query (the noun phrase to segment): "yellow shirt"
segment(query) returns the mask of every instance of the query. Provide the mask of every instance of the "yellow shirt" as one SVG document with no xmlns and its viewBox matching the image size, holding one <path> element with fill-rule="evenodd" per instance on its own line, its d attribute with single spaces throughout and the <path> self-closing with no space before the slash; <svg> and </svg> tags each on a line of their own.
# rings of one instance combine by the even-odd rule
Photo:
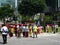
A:
<svg viewBox="0 0 60 45">
<path fill-rule="evenodd" d="M 37 32 L 37 26 L 34 26 L 33 28 L 33 32 Z"/>
<path fill-rule="evenodd" d="M 11 28 L 11 32 L 14 33 L 14 28 Z"/>
</svg>

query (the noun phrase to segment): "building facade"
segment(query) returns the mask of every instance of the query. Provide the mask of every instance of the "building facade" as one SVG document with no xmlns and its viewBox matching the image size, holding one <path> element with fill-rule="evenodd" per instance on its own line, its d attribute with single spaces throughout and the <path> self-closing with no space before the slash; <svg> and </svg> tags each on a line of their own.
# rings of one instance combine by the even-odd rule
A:
<svg viewBox="0 0 60 45">
<path fill-rule="evenodd" d="M 60 12 L 60 0 L 58 0 L 58 8 Z"/>
<path fill-rule="evenodd" d="M 0 0 L 0 6 L 4 6 L 2 5 L 7 4 L 7 0 Z"/>
<path fill-rule="evenodd" d="M 47 5 L 47 9 L 44 11 L 47 13 L 49 13 L 53 11 L 54 9 L 54 11 L 58 11 L 60 9 L 58 9 L 60 6 L 60 0 L 45 0 Z"/>
<path fill-rule="evenodd" d="M 0 0 L 0 7 L 6 5 L 7 4 L 11 5 L 12 8 L 16 8 L 18 1 L 21 1 L 19 0 Z"/>
</svg>

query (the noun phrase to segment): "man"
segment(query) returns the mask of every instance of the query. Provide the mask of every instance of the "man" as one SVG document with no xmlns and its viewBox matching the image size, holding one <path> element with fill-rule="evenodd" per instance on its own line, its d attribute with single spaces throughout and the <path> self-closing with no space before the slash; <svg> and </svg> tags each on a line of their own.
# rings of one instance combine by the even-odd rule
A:
<svg viewBox="0 0 60 45">
<path fill-rule="evenodd" d="M 7 37 L 8 29 L 3 23 L 1 30 L 3 40 L 3 44 L 6 44 L 7 42 Z"/>
</svg>

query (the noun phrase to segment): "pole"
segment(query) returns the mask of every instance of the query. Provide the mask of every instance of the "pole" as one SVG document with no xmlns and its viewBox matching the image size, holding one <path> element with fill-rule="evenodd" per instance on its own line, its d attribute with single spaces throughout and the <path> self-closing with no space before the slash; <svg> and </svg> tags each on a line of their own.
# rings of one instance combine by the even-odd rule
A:
<svg viewBox="0 0 60 45">
<path fill-rule="evenodd" d="M 18 6 L 17 1 L 19 0 L 15 0 L 15 10 L 14 14 L 17 18 L 18 12 L 18 8 L 17 10 Z M 17 20 L 15 20 L 15 25 L 17 22 Z"/>
<path fill-rule="evenodd" d="M 15 8 L 17 8 L 17 0 L 15 0 Z"/>
</svg>

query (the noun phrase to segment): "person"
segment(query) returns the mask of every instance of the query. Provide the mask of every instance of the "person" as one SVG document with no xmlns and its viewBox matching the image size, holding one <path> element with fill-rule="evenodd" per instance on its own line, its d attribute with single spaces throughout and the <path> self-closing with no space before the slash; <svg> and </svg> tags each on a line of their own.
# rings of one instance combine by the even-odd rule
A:
<svg viewBox="0 0 60 45">
<path fill-rule="evenodd" d="M 9 31 L 9 36 L 12 37 L 11 28 L 10 26 L 8 33 Z"/>
<path fill-rule="evenodd" d="M 18 37 L 21 37 L 22 28 L 20 24 L 19 26 L 18 31 Z"/>
<path fill-rule="evenodd" d="M 57 34 L 58 31 L 58 24 L 55 24 L 55 30 Z"/>
<path fill-rule="evenodd" d="M 10 27 L 9 30 L 9 36 L 12 37 L 14 32 L 14 28 L 12 27 Z"/>
<path fill-rule="evenodd" d="M 40 26 L 38 24 L 37 29 L 37 34 L 40 34 L 41 30 Z"/>
<path fill-rule="evenodd" d="M 47 23 L 46 30 L 47 34 L 49 30 L 49 25 Z"/>
<path fill-rule="evenodd" d="M 55 35 L 55 24 L 53 24 L 52 27 L 52 31 Z"/>
<path fill-rule="evenodd" d="M 17 37 L 19 25 L 17 23 L 15 26 L 15 36 Z"/>
<path fill-rule="evenodd" d="M 8 29 L 5 25 L 6 24 L 3 24 L 1 30 L 3 40 L 3 44 L 6 44 L 7 43 L 7 39 Z"/>
<path fill-rule="evenodd" d="M 35 38 L 35 34 L 37 39 L 37 26 L 35 24 L 33 27 L 33 38 Z"/>
<path fill-rule="evenodd" d="M 23 37 L 25 37 L 25 25 L 23 25 L 22 28 Z"/>
<path fill-rule="evenodd" d="M 25 37 L 26 37 L 30 36 L 28 35 L 29 29 L 27 23 L 25 26 Z"/>
<path fill-rule="evenodd" d="M 32 25 L 30 23 L 29 28 L 29 32 L 31 38 L 32 36 Z"/>
</svg>

